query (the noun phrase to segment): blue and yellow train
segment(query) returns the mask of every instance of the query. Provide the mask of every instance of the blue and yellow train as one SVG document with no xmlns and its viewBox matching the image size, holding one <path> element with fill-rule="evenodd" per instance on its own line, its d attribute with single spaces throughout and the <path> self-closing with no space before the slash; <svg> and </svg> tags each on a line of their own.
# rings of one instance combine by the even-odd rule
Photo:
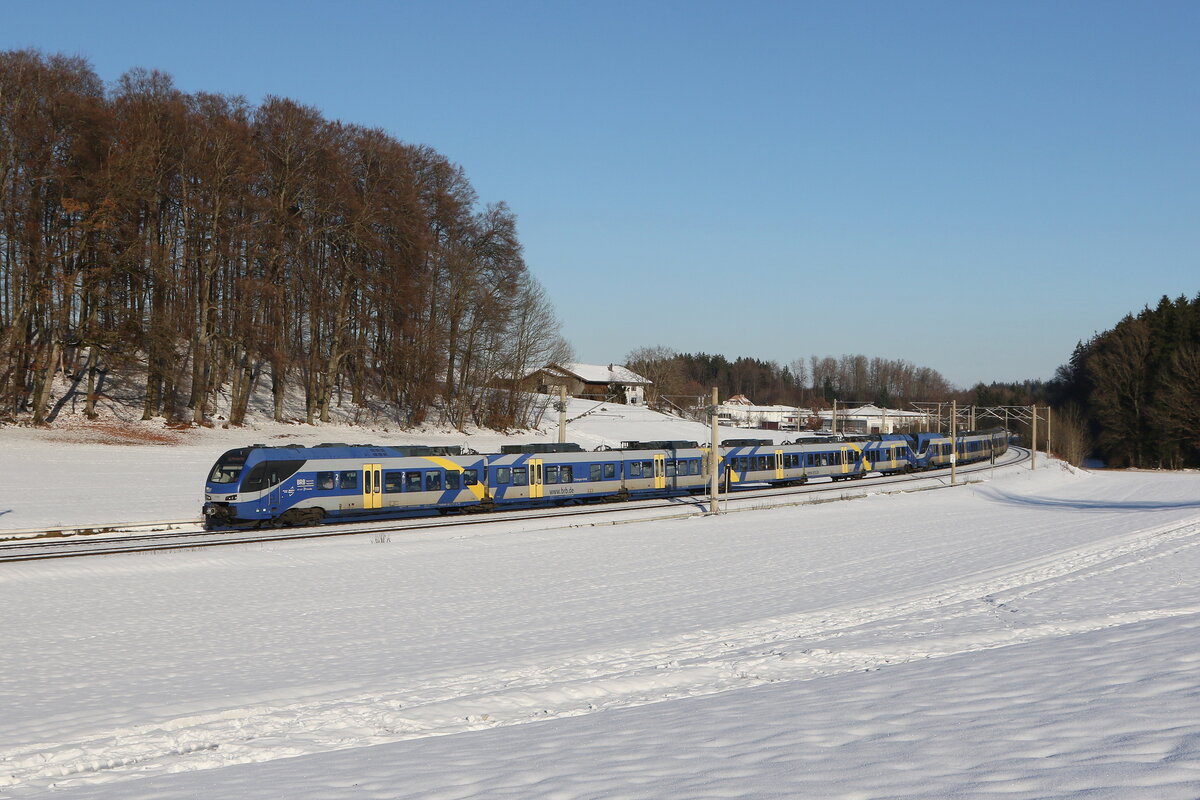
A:
<svg viewBox="0 0 1200 800">
<path fill-rule="evenodd" d="M 206 480 L 203 513 L 206 528 L 312 525 L 326 521 L 382 518 L 419 513 L 477 512 L 504 507 L 531 506 L 704 492 L 708 489 L 710 449 L 692 441 L 624 442 L 621 448 L 586 452 L 576 445 L 510 445 L 497 454 L 465 453 L 459 448 L 333 444 L 273 447 L 257 444 L 228 451 L 215 463 Z M 1007 432 L 997 429 L 958 435 L 956 455 L 949 436 L 935 433 L 839 438 L 815 438 L 780 444 L 758 439 L 726 440 L 719 449 L 718 478 L 726 491 L 750 484 L 799 485 L 818 478 L 841 480 L 860 478 L 871 472 L 891 474 L 949 466 L 953 456 L 959 464 L 991 459 L 1007 451 Z"/>
</svg>

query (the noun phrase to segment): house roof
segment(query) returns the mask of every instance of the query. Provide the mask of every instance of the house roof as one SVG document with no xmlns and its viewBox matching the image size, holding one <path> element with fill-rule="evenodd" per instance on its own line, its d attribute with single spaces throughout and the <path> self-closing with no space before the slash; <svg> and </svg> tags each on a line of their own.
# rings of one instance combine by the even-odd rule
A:
<svg viewBox="0 0 1200 800">
<path fill-rule="evenodd" d="M 894 409 L 882 409 L 874 404 L 869 404 L 851 409 L 839 408 L 837 412 L 839 417 L 855 418 L 868 417 L 879 417 L 886 416 L 891 418 L 908 417 L 927 417 L 926 413 Z M 819 415 L 827 417 L 832 416 L 832 410 L 822 410 Z"/>
<path fill-rule="evenodd" d="M 623 366 L 614 364 L 604 365 L 594 365 L 575 362 L 562 364 L 549 364 L 545 369 L 552 372 L 557 371 L 577 378 L 585 383 L 596 384 L 652 385 L 651 381 Z"/>
</svg>

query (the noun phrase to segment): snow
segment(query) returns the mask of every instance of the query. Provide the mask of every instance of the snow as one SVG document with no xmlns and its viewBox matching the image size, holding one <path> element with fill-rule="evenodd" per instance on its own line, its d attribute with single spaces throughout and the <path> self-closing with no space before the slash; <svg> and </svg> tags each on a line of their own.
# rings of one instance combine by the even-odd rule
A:
<svg viewBox="0 0 1200 800">
<path fill-rule="evenodd" d="M 565 364 L 559 366 L 585 382 L 593 383 L 650 384 L 649 380 L 622 365 L 596 365 L 574 362 Z"/>
<path fill-rule="evenodd" d="M 997 468 L 981 483 L 843 502 L 625 525 L 523 523 L 0 566 L 0 606 L 6 611 L 0 661 L 0 797 L 129 798 L 571 798 L 886 797 L 1197 798 L 1200 785 L 1200 476 L 1194 473 L 1083 472 L 1039 457 L 1038 467 Z M 204 472 L 222 450 L 252 441 L 364 439 L 363 435 L 261 425 L 258 430 L 178 433 L 170 445 L 78 443 L 92 434 L 0 429 L 0 526 L 132 520 L 131 499 L 156 501 L 138 510 L 146 520 L 195 517 Z M 657 418 L 645 409 L 572 404 L 572 437 L 586 446 L 642 438 L 706 438 L 705 427 Z M 386 443 L 464 443 L 463 435 L 433 432 L 370 436 Z M 485 451 L 502 437 L 473 434 L 470 445 Z"/>
</svg>

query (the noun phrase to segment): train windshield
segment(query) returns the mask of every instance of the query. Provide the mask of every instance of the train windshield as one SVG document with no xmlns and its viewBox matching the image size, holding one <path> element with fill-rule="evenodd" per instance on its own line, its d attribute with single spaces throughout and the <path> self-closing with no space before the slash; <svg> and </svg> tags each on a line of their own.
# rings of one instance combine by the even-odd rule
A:
<svg viewBox="0 0 1200 800">
<path fill-rule="evenodd" d="M 212 484 L 233 484 L 237 483 L 245 465 L 249 452 L 249 447 L 228 451 L 218 460 L 207 481 Z"/>
</svg>

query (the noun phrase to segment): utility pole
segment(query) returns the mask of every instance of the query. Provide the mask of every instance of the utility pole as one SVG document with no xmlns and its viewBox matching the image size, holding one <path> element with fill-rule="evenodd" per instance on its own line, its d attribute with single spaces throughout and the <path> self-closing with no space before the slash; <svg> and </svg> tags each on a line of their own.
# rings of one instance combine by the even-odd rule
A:
<svg viewBox="0 0 1200 800">
<path fill-rule="evenodd" d="M 835 398 L 833 402 L 831 421 L 831 433 L 836 436 L 837 430 L 837 399 Z"/>
<path fill-rule="evenodd" d="M 567 406 L 566 399 L 566 385 L 560 385 L 559 390 L 559 400 L 558 404 L 559 416 L 559 435 L 558 440 L 560 444 L 566 443 L 567 424 L 566 413 Z"/>
<path fill-rule="evenodd" d="M 1032 405 L 1031 440 L 1031 470 L 1036 470 L 1037 440 L 1037 405 Z"/>
<path fill-rule="evenodd" d="M 719 438 L 718 423 L 718 411 L 719 399 L 718 388 L 714 387 L 712 391 L 711 423 L 710 470 L 711 489 L 710 514 L 718 514 L 719 484 L 719 471 L 720 453 L 718 449 Z"/>
<path fill-rule="evenodd" d="M 951 486 L 956 484 L 957 444 L 957 419 L 956 400 L 951 401 L 951 423 L 950 427 L 951 449 Z"/>
<path fill-rule="evenodd" d="M 1047 460 L 1051 456 L 1052 450 L 1052 409 L 1048 404 L 1047 408 L 1046 437 Z"/>
</svg>

